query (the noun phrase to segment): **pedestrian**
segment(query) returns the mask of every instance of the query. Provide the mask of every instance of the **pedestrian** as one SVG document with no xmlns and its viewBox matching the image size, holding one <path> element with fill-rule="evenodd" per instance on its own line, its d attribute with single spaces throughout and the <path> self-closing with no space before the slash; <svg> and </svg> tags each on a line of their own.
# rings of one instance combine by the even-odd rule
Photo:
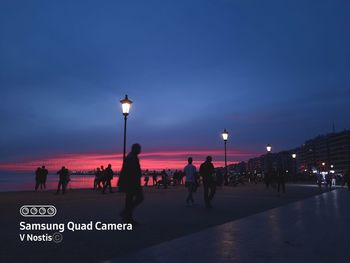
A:
<svg viewBox="0 0 350 263">
<path fill-rule="evenodd" d="M 157 175 L 156 171 L 153 171 L 152 178 L 153 182 L 153 186 L 156 186 L 157 184 Z"/>
<path fill-rule="evenodd" d="M 103 187 L 102 194 L 105 194 L 105 191 L 108 186 L 109 188 L 109 192 L 112 193 L 113 193 L 112 189 L 111 182 L 113 179 L 114 172 L 113 172 L 111 164 L 108 164 L 108 166 L 104 171 L 104 183 Z"/>
<path fill-rule="evenodd" d="M 41 169 L 42 168 L 38 167 L 35 172 L 35 183 L 36 181 L 35 187 L 35 191 L 37 191 L 41 183 Z"/>
<path fill-rule="evenodd" d="M 94 191 L 96 189 L 100 189 L 102 188 L 101 183 L 101 171 L 99 167 L 97 167 L 95 173 L 94 183 L 93 187 Z"/>
<path fill-rule="evenodd" d="M 149 173 L 148 168 L 145 172 L 145 178 L 144 176 L 145 183 L 146 188 L 148 186 L 149 178 Z"/>
<path fill-rule="evenodd" d="M 336 186 L 336 176 L 333 172 L 332 177 L 332 186 Z"/>
<path fill-rule="evenodd" d="M 69 173 L 68 169 L 64 166 L 62 166 L 62 167 L 57 173 L 59 176 L 59 180 L 58 187 L 56 193 L 56 194 L 60 194 L 59 193 L 62 186 L 62 194 L 65 194 L 66 187 L 68 183 L 69 177 Z"/>
<path fill-rule="evenodd" d="M 215 181 L 213 177 L 214 171 L 214 167 L 212 163 L 212 158 L 211 156 L 207 156 L 205 162 L 201 164 L 200 169 L 200 176 L 202 177 L 204 189 L 204 199 L 206 208 L 211 208 L 211 201 L 212 201 L 216 191 L 216 185 Z"/>
<path fill-rule="evenodd" d="M 185 184 L 188 190 L 188 195 L 186 199 L 186 202 L 187 206 L 193 206 L 194 204 L 193 194 L 195 191 L 196 186 L 197 188 L 196 181 L 196 167 L 192 164 L 193 160 L 192 157 L 189 157 L 188 160 L 188 164 L 186 165 L 184 169 L 184 173 L 186 177 L 186 182 Z"/>
<path fill-rule="evenodd" d="M 41 168 L 41 188 L 42 186 L 45 190 L 46 188 L 46 183 L 47 179 L 48 171 L 45 166 L 44 164 Z"/>
<path fill-rule="evenodd" d="M 141 204 L 144 199 L 141 184 L 141 176 L 142 176 L 140 164 L 138 156 L 141 152 L 141 144 L 133 144 L 131 151 L 125 159 L 123 163 L 122 169 L 120 177 L 120 186 L 126 194 L 125 203 L 125 208 L 120 214 L 124 222 L 128 223 L 137 224 L 133 217 L 133 212 L 136 207 Z"/>
</svg>

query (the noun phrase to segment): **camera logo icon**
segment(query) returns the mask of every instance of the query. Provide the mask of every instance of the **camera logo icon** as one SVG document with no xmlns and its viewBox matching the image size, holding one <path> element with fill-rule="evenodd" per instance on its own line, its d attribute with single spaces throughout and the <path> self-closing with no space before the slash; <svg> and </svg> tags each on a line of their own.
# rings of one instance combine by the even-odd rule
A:
<svg viewBox="0 0 350 263">
<path fill-rule="evenodd" d="M 52 205 L 23 205 L 20 209 L 20 214 L 24 217 L 52 217 L 56 215 L 57 211 L 56 207 Z"/>
</svg>

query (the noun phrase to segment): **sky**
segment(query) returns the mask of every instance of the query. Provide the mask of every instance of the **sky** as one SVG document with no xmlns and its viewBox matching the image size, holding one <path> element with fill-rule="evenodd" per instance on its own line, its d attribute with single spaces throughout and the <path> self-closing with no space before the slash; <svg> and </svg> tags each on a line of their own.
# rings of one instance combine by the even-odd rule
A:
<svg viewBox="0 0 350 263">
<path fill-rule="evenodd" d="M 350 128 L 350 15 L 350 2 L 346 0 L 288 1 L 219 0 L 135 1 L 5 1 L 0 1 L 0 123 L 0 169 L 29 169 L 41 163 L 48 163 L 56 167 L 74 160 L 74 168 L 90 168 L 100 162 L 114 161 L 116 166 L 120 165 L 123 142 L 123 118 L 119 101 L 127 94 L 133 103 L 128 119 L 127 134 L 127 149 L 136 141 L 142 145 L 144 154 L 139 155 L 145 167 L 152 168 L 166 166 L 171 168 L 184 166 L 188 155 L 196 156 L 195 163 L 199 164 L 208 154 L 213 155 L 215 164 L 223 165 L 223 142 L 220 135 L 225 127 L 229 132 L 228 148 L 230 164 L 263 154 L 267 143 L 271 143 L 276 151 L 297 147 L 307 139 L 332 131 L 333 122 L 337 131 Z"/>
</svg>

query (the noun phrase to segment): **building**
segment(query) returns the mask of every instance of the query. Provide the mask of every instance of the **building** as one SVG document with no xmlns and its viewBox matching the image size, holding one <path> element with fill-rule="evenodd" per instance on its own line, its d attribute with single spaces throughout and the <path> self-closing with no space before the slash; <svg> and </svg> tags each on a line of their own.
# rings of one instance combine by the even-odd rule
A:
<svg viewBox="0 0 350 263">
<path fill-rule="evenodd" d="M 315 137 L 315 138 L 308 140 L 300 147 L 272 154 L 271 157 L 275 165 L 277 165 L 281 168 L 293 174 L 304 172 L 309 172 L 315 170 L 322 171 L 322 170 L 326 171 L 333 170 L 338 173 L 342 173 L 349 169 L 350 169 L 350 130 L 346 130 L 336 133 L 332 133 Z M 262 156 L 250 159 L 247 163 L 247 167 L 249 171 L 260 170 L 264 170 L 264 154 Z M 296 158 L 292 158 L 295 153 Z"/>
</svg>

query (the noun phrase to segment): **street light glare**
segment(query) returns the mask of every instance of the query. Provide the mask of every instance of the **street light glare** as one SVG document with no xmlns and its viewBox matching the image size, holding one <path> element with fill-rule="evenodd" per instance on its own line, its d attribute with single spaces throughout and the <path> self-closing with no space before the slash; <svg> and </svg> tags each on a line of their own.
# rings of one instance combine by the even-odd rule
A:
<svg viewBox="0 0 350 263">
<path fill-rule="evenodd" d="M 272 148 L 272 147 L 269 143 L 266 147 L 267 152 L 271 152 Z"/>
<path fill-rule="evenodd" d="M 292 158 L 295 159 L 296 158 L 296 154 L 294 154 L 296 153 L 292 154 Z"/>
<path fill-rule="evenodd" d="M 224 129 L 224 131 L 222 133 L 222 137 L 224 141 L 227 141 L 228 139 L 228 133 L 226 129 Z"/>
</svg>

